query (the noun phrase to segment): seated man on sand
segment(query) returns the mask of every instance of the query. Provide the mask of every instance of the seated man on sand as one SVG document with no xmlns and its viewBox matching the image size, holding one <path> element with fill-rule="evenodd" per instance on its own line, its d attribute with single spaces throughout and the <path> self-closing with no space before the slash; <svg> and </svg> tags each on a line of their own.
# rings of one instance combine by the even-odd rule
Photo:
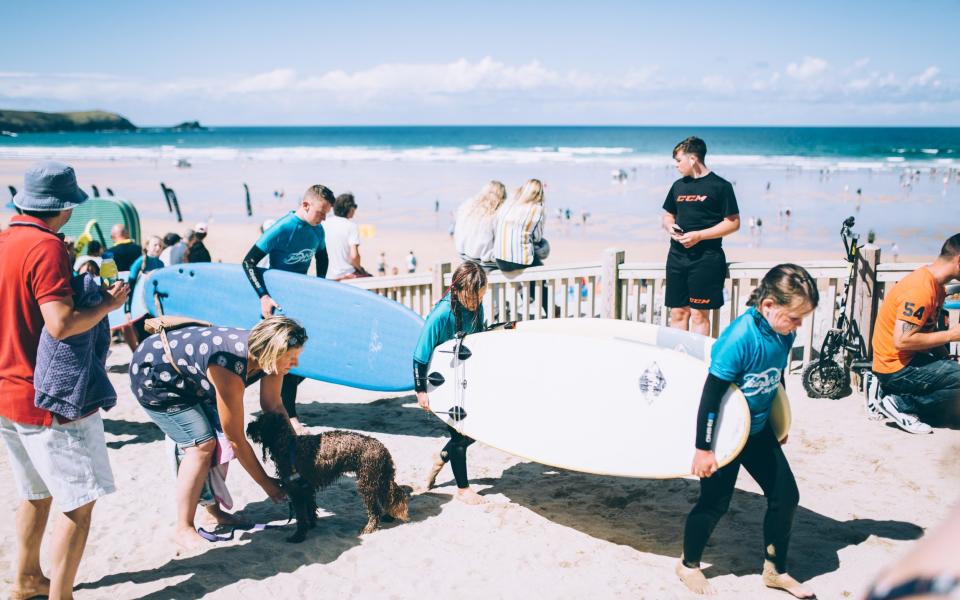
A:
<svg viewBox="0 0 960 600">
<path fill-rule="evenodd" d="M 945 284 L 960 277 L 960 232 L 946 240 L 937 259 L 906 276 L 887 292 L 878 313 L 873 336 L 873 373 L 880 388 L 870 377 L 867 388 L 867 405 L 893 420 L 896 425 L 905 431 L 918 434 L 932 432 L 932 428 L 918 418 L 916 413 L 941 406 L 955 413 L 960 409 L 960 364 L 948 357 L 947 345 L 960 340 L 960 322 L 947 329 L 938 327 L 945 297 Z"/>
</svg>

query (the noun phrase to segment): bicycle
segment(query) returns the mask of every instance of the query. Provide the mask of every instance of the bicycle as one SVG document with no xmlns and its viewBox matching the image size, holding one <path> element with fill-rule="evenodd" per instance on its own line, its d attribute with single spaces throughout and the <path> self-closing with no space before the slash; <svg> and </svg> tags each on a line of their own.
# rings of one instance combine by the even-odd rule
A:
<svg viewBox="0 0 960 600">
<path fill-rule="evenodd" d="M 844 220 L 840 233 L 846 254 L 845 259 L 849 264 L 849 273 L 839 300 L 838 315 L 835 326 L 827 331 L 820 349 L 819 358 L 807 364 L 802 373 L 802 382 L 805 390 L 810 398 L 822 398 L 837 399 L 849 395 L 852 391 L 850 384 L 850 374 L 851 370 L 859 374 L 871 367 L 870 358 L 867 354 L 866 345 L 857 322 L 853 317 L 853 306 L 849 298 L 851 287 L 856 275 L 856 263 L 861 245 L 858 245 L 859 235 L 852 231 L 856 219 L 852 216 Z"/>
</svg>

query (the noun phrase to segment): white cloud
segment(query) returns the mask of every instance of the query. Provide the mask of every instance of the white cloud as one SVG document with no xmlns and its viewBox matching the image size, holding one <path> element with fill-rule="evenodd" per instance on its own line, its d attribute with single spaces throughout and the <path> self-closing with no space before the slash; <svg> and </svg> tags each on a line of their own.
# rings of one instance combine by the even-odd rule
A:
<svg viewBox="0 0 960 600">
<path fill-rule="evenodd" d="M 786 68 L 787 75 L 795 79 L 802 80 L 807 80 L 817 76 L 825 72 L 828 68 L 828 63 L 824 60 L 820 58 L 807 56 L 799 63 L 789 63 Z"/>
<path fill-rule="evenodd" d="M 935 66 L 928 66 L 923 72 L 908 79 L 907 86 L 917 86 L 921 87 L 929 85 L 939 85 L 939 81 L 935 79 L 940 72 L 939 68 Z"/>
<path fill-rule="evenodd" d="M 658 65 L 636 65 L 620 73 L 558 69 L 538 60 L 513 65 L 488 57 L 477 60 L 460 59 L 441 63 L 386 63 L 355 71 L 335 70 L 305 74 L 284 66 L 261 72 L 160 80 L 126 78 L 102 73 L 47 74 L 23 72 L 0 72 L 0 104 L 59 110 L 91 108 L 126 109 L 136 123 L 142 114 L 181 114 L 185 111 L 204 111 L 222 122 L 236 122 L 236 114 L 251 122 L 265 123 L 297 118 L 302 122 L 337 121 L 342 117 L 362 120 L 366 114 L 427 119 L 436 113 L 464 115 L 458 122 L 468 122 L 476 116 L 497 122 L 497 117 L 527 114 L 543 116 L 573 114 L 580 123 L 623 115 L 670 111 L 694 100 L 699 110 L 709 111 L 733 104 L 747 116 L 769 106 L 847 105 L 866 111 L 871 106 L 901 107 L 905 114 L 922 105 L 947 107 L 959 95 L 960 82 L 944 78 L 938 66 L 931 66 L 911 76 L 869 69 L 869 59 L 863 58 L 842 69 L 832 69 L 824 59 L 808 56 L 797 62 L 755 70 L 666 73 Z"/>
</svg>

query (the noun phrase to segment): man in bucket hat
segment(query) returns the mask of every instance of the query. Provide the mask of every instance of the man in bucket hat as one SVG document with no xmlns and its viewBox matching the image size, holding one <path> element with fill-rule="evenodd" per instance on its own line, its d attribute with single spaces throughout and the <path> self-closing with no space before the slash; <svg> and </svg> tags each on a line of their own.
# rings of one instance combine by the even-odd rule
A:
<svg viewBox="0 0 960 600">
<path fill-rule="evenodd" d="M 69 220 L 73 208 L 84 202 L 88 196 L 78 187 L 73 169 L 63 163 L 48 161 L 34 164 L 25 172 L 23 189 L 13 200 L 23 214 L 11 218 L 10 227 L 0 234 L 0 321 L 7 324 L 0 331 L 0 434 L 7 448 L 14 477 L 23 500 L 17 512 L 17 551 L 15 579 L 10 594 L 13 599 L 47 595 L 51 598 L 70 598 L 79 563 L 83 553 L 95 500 L 115 490 L 106 450 L 102 419 L 97 411 L 70 422 L 35 406 L 34 371 L 42 327 L 59 340 L 90 330 L 112 310 L 123 305 L 129 292 L 125 283 L 117 283 L 108 289 L 106 301 L 93 308 L 75 309 L 71 286 L 71 265 L 59 231 Z M 52 503 L 60 514 L 53 537 L 49 580 L 42 574 L 39 558 L 40 547 Z"/>
</svg>

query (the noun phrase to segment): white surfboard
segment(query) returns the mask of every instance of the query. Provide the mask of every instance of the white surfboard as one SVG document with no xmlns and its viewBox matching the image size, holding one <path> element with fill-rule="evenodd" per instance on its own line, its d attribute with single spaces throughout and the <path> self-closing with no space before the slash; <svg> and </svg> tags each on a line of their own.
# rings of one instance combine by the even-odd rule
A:
<svg viewBox="0 0 960 600">
<path fill-rule="evenodd" d="M 515 325 L 518 330 L 560 333 L 628 339 L 670 349 L 687 354 L 710 365 L 710 351 L 715 340 L 714 338 L 678 329 L 645 323 L 615 319 L 581 318 L 568 318 L 566 319 L 546 319 L 519 321 Z M 778 440 L 783 441 L 787 438 L 792 422 L 792 415 L 789 399 L 783 388 L 780 388 L 772 406 L 769 420 Z"/>
<path fill-rule="evenodd" d="M 515 329 L 484 332 L 444 343 L 434 351 L 430 369 L 432 381 L 429 390 L 431 409 L 452 426 L 482 443 L 539 463 L 596 474 L 651 478 L 688 477 L 694 452 L 696 417 L 707 367 L 704 362 L 678 352 L 634 340 Z M 718 464 L 726 465 L 741 451 L 749 432 L 749 412 L 743 394 L 732 386 L 722 403 L 714 435 Z"/>
</svg>

